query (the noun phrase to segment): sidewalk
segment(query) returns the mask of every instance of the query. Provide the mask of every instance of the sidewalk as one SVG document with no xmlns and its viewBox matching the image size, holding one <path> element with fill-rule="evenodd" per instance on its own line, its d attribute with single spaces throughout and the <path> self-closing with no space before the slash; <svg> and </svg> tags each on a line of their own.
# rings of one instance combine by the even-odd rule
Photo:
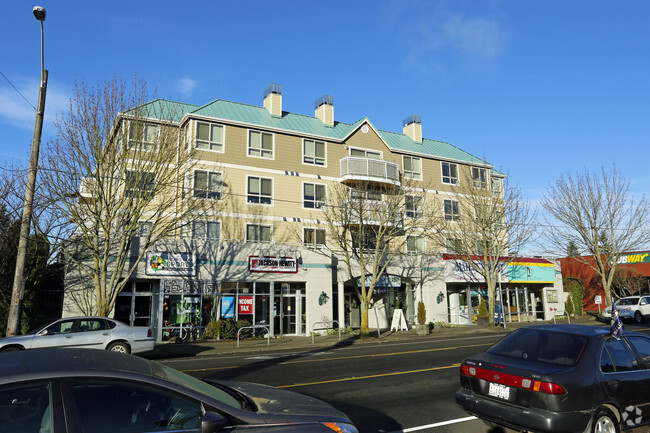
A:
<svg viewBox="0 0 650 433">
<path fill-rule="evenodd" d="M 379 338 L 375 330 L 368 338 L 361 338 L 356 334 L 341 334 L 341 341 L 337 335 L 323 335 L 314 337 L 312 342 L 312 337 L 291 336 L 266 339 L 240 339 L 239 346 L 236 340 L 211 341 L 180 343 L 168 343 L 158 344 L 153 351 L 141 354 L 144 358 L 157 359 L 215 355 L 236 355 L 265 352 L 288 351 L 309 351 L 319 348 L 329 348 L 372 343 L 377 344 L 401 341 L 411 341 L 450 338 L 474 335 L 502 333 L 510 332 L 518 328 L 538 324 L 554 324 L 550 321 L 522 322 L 507 322 L 506 327 L 470 325 L 458 325 L 437 329 L 433 329 L 429 335 L 423 336 L 417 335 L 416 330 L 412 329 L 405 331 L 381 331 Z M 607 324 L 596 320 L 595 316 L 585 315 L 569 319 L 571 324 L 606 326 Z M 566 318 L 557 318 L 556 323 L 568 323 Z"/>
</svg>

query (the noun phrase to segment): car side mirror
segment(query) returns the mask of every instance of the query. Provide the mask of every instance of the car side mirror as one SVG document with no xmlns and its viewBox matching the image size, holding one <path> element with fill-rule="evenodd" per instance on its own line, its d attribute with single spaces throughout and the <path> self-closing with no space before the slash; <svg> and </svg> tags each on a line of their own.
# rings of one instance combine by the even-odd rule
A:
<svg viewBox="0 0 650 433">
<path fill-rule="evenodd" d="M 40 336 L 45 336 L 49 334 L 48 330 L 46 329 L 43 330 L 37 334 Z"/>
<path fill-rule="evenodd" d="M 202 418 L 201 427 L 201 433 L 214 433 L 222 431 L 227 425 L 228 421 L 225 416 L 215 412 L 206 412 Z"/>
</svg>

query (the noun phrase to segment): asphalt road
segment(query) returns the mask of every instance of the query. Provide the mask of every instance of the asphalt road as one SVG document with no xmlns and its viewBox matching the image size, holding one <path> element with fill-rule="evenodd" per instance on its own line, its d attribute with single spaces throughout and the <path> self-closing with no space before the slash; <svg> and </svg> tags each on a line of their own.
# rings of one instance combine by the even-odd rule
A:
<svg viewBox="0 0 650 433">
<path fill-rule="evenodd" d="M 355 422 L 362 432 L 399 432 L 403 431 L 438 432 L 489 432 L 479 420 L 468 420 L 468 415 L 455 404 L 454 395 L 458 387 L 458 365 L 463 358 L 487 347 L 502 335 L 487 336 L 382 344 L 367 344 L 313 351 L 266 353 L 254 355 L 219 357 L 204 356 L 163 361 L 168 365 L 198 377 L 251 381 L 289 389 L 325 400 L 346 413 Z"/>
<path fill-rule="evenodd" d="M 160 361 L 172 367 L 198 377 L 250 381 L 288 389 L 325 400 L 346 413 L 355 423 L 362 433 L 434 432 L 439 433 L 514 433 L 510 430 L 490 429 L 484 423 L 469 416 L 456 405 L 454 395 L 458 387 L 458 364 L 467 356 L 483 350 L 504 334 L 493 334 L 433 340 L 354 345 L 289 352 L 265 352 L 257 354 L 223 356 L 200 356 Z M 625 328 L 650 333 L 650 327 L 630 325 Z"/>
</svg>

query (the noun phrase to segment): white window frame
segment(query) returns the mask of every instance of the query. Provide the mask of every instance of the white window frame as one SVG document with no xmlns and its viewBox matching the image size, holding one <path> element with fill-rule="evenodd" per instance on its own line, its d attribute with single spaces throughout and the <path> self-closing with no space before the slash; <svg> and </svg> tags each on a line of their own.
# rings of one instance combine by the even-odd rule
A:
<svg viewBox="0 0 650 433">
<path fill-rule="evenodd" d="M 325 184 L 321 184 L 308 182 L 303 182 L 302 186 L 303 194 L 303 209 L 316 210 L 322 210 L 322 207 L 325 205 L 327 196 L 327 187 Z M 308 199 L 306 194 L 306 190 L 307 186 L 312 186 L 314 189 L 314 195 L 312 199 Z M 316 195 L 316 191 L 317 187 L 322 187 L 323 191 L 323 195 L 322 200 L 318 200 Z M 308 202 L 314 205 L 311 207 L 306 205 Z"/>
<path fill-rule="evenodd" d="M 482 167 L 472 167 L 472 179 L 474 187 L 482 189 L 487 189 L 488 183 L 488 174 L 486 169 Z"/>
<path fill-rule="evenodd" d="M 415 235 L 407 235 L 407 243 L 406 241 L 407 252 L 412 253 L 420 253 L 424 252 L 426 247 L 425 244 L 425 239 L 423 236 Z M 412 249 L 411 242 L 412 239 L 414 243 Z"/>
<path fill-rule="evenodd" d="M 155 152 L 157 147 L 158 142 L 160 135 L 160 125 L 150 122 L 133 120 L 128 122 L 127 129 L 127 146 L 129 150 L 136 149 L 148 152 Z M 142 137 L 138 137 L 132 138 L 131 136 L 133 127 L 134 129 L 138 125 L 143 125 L 142 133 Z M 148 128 L 155 128 L 155 136 L 150 139 L 149 135 L 150 129 Z"/>
<path fill-rule="evenodd" d="M 222 226 L 220 221 L 193 221 L 191 229 L 191 239 L 212 240 L 221 240 Z M 218 237 L 209 237 L 208 235 L 210 230 L 209 229 L 210 225 L 215 225 L 218 229 Z M 202 236 L 197 236 L 197 230 L 199 224 L 203 226 L 202 230 L 203 232 Z"/>
<path fill-rule="evenodd" d="M 458 178 L 458 164 L 449 162 L 444 162 L 444 160 L 441 164 L 441 178 L 443 184 L 455 185 L 459 185 Z M 446 165 L 448 167 L 449 175 L 446 177 L 444 173 Z M 455 177 L 452 173 L 452 171 L 455 171 Z"/>
<path fill-rule="evenodd" d="M 195 125 L 193 137 L 194 148 L 196 149 L 203 150 L 220 153 L 225 153 L 225 132 L 226 126 L 218 123 L 213 122 L 203 121 L 197 120 Z M 209 135 L 208 140 L 200 140 L 198 136 L 199 130 L 199 125 L 206 125 L 209 129 Z M 220 141 L 216 140 L 212 135 L 214 125 L 221 128 L 221 134 Z M 207 147 L 200 147 L 198 142 L 206 143 Z M 218 148 L 213 148 L 213 146 L 218 146 Z"/>
<path fill-rule="evenodd" d="M 443 212 L 445 221 L 457 222 L 461 220 L 461 216 L 460 205 L 459 201 L 450 199 L 443 199 Z M 451 211 L 450 213 L 446 212 L 448 207 L 447 204 L 448 202 Z"/>
<path fill-rule="evenodd" d="M 459 247 L 458 250 L 460 250 L 461 243 L 461 239 L 457 238 L 446 238 L 445 241 L 445 251 L 449 254 L 459 254 L 459 251 L 457 251 L 453 249 L 453 245 L 449 244 L 453 244 Z"/>
<path fill-rule="evenodd" d="M 218 200 L 222 198 L 223 192 L 223 172 L 212 171 L 199 169 L 193 170 L 192 181 L 192 198 L 211 200 Z M 207 173 L 207 180 L 206 190 L 198 190 L 196 185 L 197 177 L 198 173 Z M 212 175 L 216 175 L 220 177 L 219 183 L 219 187 L 218 191 L 207 189 L 210 185 L 210 178 Z M 216 193 L 218 195 L 216 197 L 212 197 L 211 195 Z"/>
<path fill-rule="evenodd" d="M 139 193 L 154 192 L 156 177 L 154 172 L 144 172 L 133 170 L 127 170 L 125 174 L 126 178 L 125 179 L 124 193 L 125 197 L 132 197 L 132 194 Z M 134 175 L 143 176 L 150 176 L 149 182 L 146 184 L 147 188 L 130 188 L 130 186 L 139 186 L 137 185 L 130 185 L 130 181 L 129 177 Z M 151 200 L 155 199 L 152 195 Z M 135 179 L 138 181 L 141 179 Z"/>
<path fill-rule="evenodd" d="M 142 222 L 138 224 L 137 235 L 140 238 L 147 238 L 151 232 L 153 228 L 153 223 L 151 222 Z"/>
<path fill-rule="evenodd" d="M 310 227 L 303 227 L 303 240 L 304 244 L 309 245 L 326 245 L 327 236 L 327 232 L 324 228 Z M 307 231 L 310 231 L 314 234 L 312 234 L 314 242 L 309 242 L 308 240 Z M 318 242 L 319 233 L 322 235 L 323 241 L 322 243 Z"/>
<path fill-rule="evenodd" d="M 246 181 L 246 196 L 247 204 L 255 205 L 268 206 L 273 206 L 274 202 L 273 198 L 274 196 L 274 190 L 273 192 L 274 185 L 273 178 L 269 178 L 258 176 L 247 176 Z M 262 195 L 262 180 L 268 180 L 271 184 L 271 192 L 270 196 Z M 250 179 L 257 179 L 259 182 L 259 192 L 255 194 L 250 192 Z M 251 197 L 256 197 L 259 199 L 256 201 L 251 201 Z M 263 202 L 264 199 L 268 199 L 268 203 Z"/>
<path fill-rule="evenodd" d="M 247 157 L 258 158 L 268 160 L 274 160 L 275 152 L 274 150 L 275 146 L 275 134 L 273 133 L 264 131 L 249 129 L 247 135 Z M 251 147 L 251 134 L 260 134 L 260 147 L 259 149 Z M 263 142 L 263 137 L 264 133 L 271 136 L 271 150 L 264 150 L 262 146 Z M 252 155 L 250 151 L 259 151 L 260 155 Z M 264 156 L 264 152 L 270 152 L 270 156 Z"/>
<path fill-rule="evenodd" d="M 422 180 L 423 177 L 422 158 L 408 155 L 403 155 L 402 158 L 403 170 L 403 174 L 405 178 L 415 180 Z M 415 161 L 419 162 L 419 171 L 415 171 L 413 167 Z M 410 160 L 411 169 L 409 170 L 406 169 L 406 163 L 407 159 Z"/>
<path fill-rule="evenodd" d="M 503 191 L 503 179 L 496 177 L 493 176 L 491 179 L 491 186 L 492 192 L 494 196 L 499 197 L 502 195 Z"/>
<path fill-rule="evenodd" d="M 362 148 L 354 147 L 350 147 L 349 150 L 349 155 L 353 157 L 354 157 L 383 160 L 383 152 L 375 150 L 371 150 Z M 363 152 L 364 154 L 363 156 L 359 155 L 352 155 L 352 151 Z M 368 157 L 369 152 L 370 153 L 378 156 L 378 158 L 370 157 Z"/>
<path fill-rule="evenodd" d="M 312 166 L 327 167 L 327 142 L 319 140 L 311 139 L 303 139 L 303 144 L 302 148 L 303 152 L 303 164 Z M 307 155 L 306 148 L 308 142 L 313 143 L 314 155 Z M 322 144 L 324 157 L 319 157 L 315 154 L 317 154 L 316 148 L 318 144 Z"/>
<path fill-rule="evenodd" d="M 246 242 L 273 242 L 273 225 L 267 224 L 251 223 L 247 223 L 245 227 L 245 238 Z M 258 227 L 258 235 L 262 235 L 261 228 L 269 228 L 269 239 L 268 241 L 257 239 L 249 239 L 248 235 L 249 233 L 249 227 L 253 226 Z"/>
<path fill-rule="evenodd" d="M 406 194 L 405 197 L 405 216 L 408 218 L 415 218 L 423 216 L 423 206 L 424 198 L 418 195 Z M 409 206 L 409 202 L 411 202 L 412 206 Z"/>
</svg>

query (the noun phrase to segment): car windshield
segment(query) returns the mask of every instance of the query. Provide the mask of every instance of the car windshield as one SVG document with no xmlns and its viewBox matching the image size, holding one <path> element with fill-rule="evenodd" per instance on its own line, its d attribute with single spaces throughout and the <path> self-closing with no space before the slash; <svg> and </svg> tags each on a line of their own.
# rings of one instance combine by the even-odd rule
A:
<svg viewBox="0 0 650 433">
<path fill-rule="evenodd" d="M 509 335 L 489 349 L 487 353 L 530 361 L 557 365 L 572 366 L 577 363 L 588 341 L 586 337 L 572 334 L 552 331 L 532 329 L 528 328 L 519 330 Z"/>
<path fill-rule="evenodd" d="M 40 326 L 26 333 L 26 335 L 31 335 L 35 334 L 39 332 L 51 324 L 52 323 L 47 323 L 47 324 Z"/>
<path fill-rule="evenodd" d="M 637 305 L 638 303 L 639 298 L 622 298 L 615 302 L 615 305 L 619 306 L 632 305 Z"/>
<path fill-rule="evenodd" d="M 153 374 L 169 381 L 192 389 L 220 402 L 238 409 L 246 408 L 247 403 L 241 398 L 237 398 L 234 392 L 232 394 L 186 374 L 161 364 L 154 362 L 150 362 Z"/>
</svg>

